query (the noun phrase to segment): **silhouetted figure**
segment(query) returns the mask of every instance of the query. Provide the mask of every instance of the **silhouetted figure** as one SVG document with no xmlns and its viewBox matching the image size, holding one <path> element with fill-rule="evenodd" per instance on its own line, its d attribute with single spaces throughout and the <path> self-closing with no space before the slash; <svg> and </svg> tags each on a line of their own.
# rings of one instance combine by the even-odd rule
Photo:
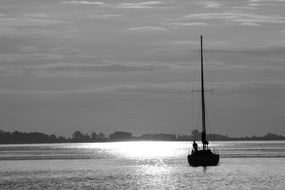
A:
<svg viewBox="0 0 285 190">
<path fill-rule="evenodd" d="M 208 145 L 209 143 L 206 139 L 206 134 L 204 130 L 202 133 L 202 138 L 203 150 L 208 149 Z"/>
<path fill-rule="evenodd" d="M 198 146 L 196 142 L 194 140 L 193 144 L 193 148 L 196 153 L 198 150 Z"/>
</svg>

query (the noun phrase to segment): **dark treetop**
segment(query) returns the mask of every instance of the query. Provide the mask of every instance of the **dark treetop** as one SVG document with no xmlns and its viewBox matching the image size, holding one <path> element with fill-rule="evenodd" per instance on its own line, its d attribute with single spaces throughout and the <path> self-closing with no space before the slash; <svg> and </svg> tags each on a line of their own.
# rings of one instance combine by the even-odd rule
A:
<svg viewBox="0 0 285 190">
<path fill-rule="evenodd" d="M 0 144 L 13 144 L 36 143 L 54 143 L 77 142 L 102 142 L 125 141 L 137 141 L 146 140 L 169 141 L 188 141 L 199 140 L 201 133 L 197 130 L 193 130 L 191 135 L 187 135 L 165 134 L 162 133 L 158 134 L 144 134 L 138 137 L 134 136 L 129 132 L 117 131 L 107 136 L 102 133 L 97 133 L 93 132 L 89 134 L 88 133 L 84 134 L 78 130 L 73 133 L 72 137 L 67 138 L 62 136 L 56 136 L 55 134 L 49 135 L 43 133 L 37 132 L 21 132 L 17 131 L 11 132 L 7 132 L 0 130 Z M 207 139 L 211 141 L 219 141 L 242 140 L 285 140 L 285 136 L 279 135 L 273 133 L 269 133 L 265 135 L 260 137 L 255 136 L 249 137 L 228 137 L 227 135 L 215 134 L 207 134 Z"/>
</svg>

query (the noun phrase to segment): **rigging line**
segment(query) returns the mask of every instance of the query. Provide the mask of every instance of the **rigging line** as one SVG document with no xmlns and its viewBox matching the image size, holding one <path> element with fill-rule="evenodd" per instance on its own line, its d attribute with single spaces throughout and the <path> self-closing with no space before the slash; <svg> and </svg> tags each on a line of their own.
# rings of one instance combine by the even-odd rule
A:
<svg viewBox="0 0 285 190">
<path fill-rule="evenodd" d="M 213 78 L 210 71 L 211 64 L 210 64 L 212 59 L 208 61 L 206 61 L 206 57 L 208 53 L 206 52 L 208 52 L 207 48 L 204 48 L 204 53 L 205 51 L 204 55 L 205 59 L 204 59 L 205 61 L 204 62 L 205 68 L 204 68 L 206 75 L 207 76 L 205 76 L 207 80 L 205 81 L 208 81 L 209 85 L 209 86 L 213 87 L 213 80 L 212 80 Z"/>
<path fill-rule="evenodd" d="M 212 133 L 212 126 L 210 120 L 210 118 L 208 112 L 208 108 L 206 105 L 205 109 L 207 124 L 207 128 L 209 129 L 208 132 L 209 130 L 208 134 Z"/>
<path fill-rule="evenodd" d="M 191 108 L 192 112 L 192 119 L 191 117 L 192 125 L 192 132 L 194 129 L 194 99 L 193 95 L 194 96 L 192 91 L 191 96 L 191 106 L 192 110 Z"/>
<path fill-rule="evenodd" d="M 213 83 L 212 76 L 210 73 L 209 69 L 208 68 L 210 67 L 209 64 L 205 64 L 206 66 L 206 70 L 205 68 L 206 72 L 206 76 L 208 80 L 209 86 L 213 87 Z"/>
<path fill-rule="evenodd" d="M 211 133 L 215 133 L 215 126 L 214 117 L 215 119 L 214 114 L 214 93 L 212 89 L 211 94 L 208 95 L 209 96 L 211 95 L 211 101 L 209 102 L 207 102 L 206 113 L 207 114 L 206 117 L 208 122 L 209 130 Z M 208 98 L 207 97 L 205 101 L 207 101 L 210 99 Z"/>
<path fill-rule="evenodd" d="M 209 68 L 210 65 L 208 64 L 206 64 L 206 72 L 208 80 L 208 83 L 212 90 L 211 91 L 211 119 L 212 117 L 211 123 L 212 133 L 215 133 L 215 124 L 214 117 L 215 119 L 214 114 L 214 98 L 213 81 L 211 73 L 208 68 Z"/>
<path fill-rule="evenodd" d="M 206 91 L 209 92 L 211 92 L 211 101 L 212 99 L 211 104 L 211 115 L 209 115 L 208 109 L 206 110 L 208 114 L 206 116 L 208 123 L 209 128 L 211 132 L 211 133 L 215 133 L 215 124 L 214 117 L 215 119 L 214 114 L 214 99 L 213 80 L 209 67 L 211 66 L 208 64 L 204 64 L 205 66 L 207 82 L 209 85 L 211 90 Z M 207 49 L 204 50 L 207 51 Z M 205 55 L 207 53 L 206 51 Z M 211 119 L 211 123 L 210 121 Z"/>
<path fill-rule="evenodd" d="M 194 65 L 194 67 L 195 68 L 191 67 L 193 72 L 192 86 L 191 92 L 192 110 L 192 130 L 197 129 L 197 128 L 198 125 L 196 120 L 196 128 L 195 125 L 194 120 L 195 120 L 194 118 L 196 117 L 195 112 L 195 110 L 198 110 L 194 108 L 196 108 L 196 107 L 194 99 L 194 89 L 196 84 L 198 69 L 197 70 L 198 64 L 195 64 L 196 63 L 192 64 L 192 66 Z M 198 57 L 199 53 L 195 54 L 197 59 L 198 59 Z M 198 53 L 198 50 L 197 51 Z"/>
<path fill-rule="evenodd" d="M 211 93 L 212 97 L 211 95 L 212 99 L 212 116 L 213 120 L 212 118 L 213 124 L 213 133 L 215 134 L 216 130 L 215 129 L 215 114 L 214 116 L 215 112 L 215 102 L 214 93 L 213 92 Z M 215 135 L 214 136 L 214 140 L 216 140 L 215 137 Z"/>
<path fill-rule="evenodd" d="M 214 99 L 213 92 L 211 93 L 212 97 L 211 100 L 212 98 L 211 104 L 209 104 L 209 102 L 207 102 L 207 105 L 210 105 L 208 106 L 205 107 L 206 114 L 207 128 L 209 131 L 208 135 L 209 133 L 214 134 L 215 132 L 214 114 L 214 104 L 213 106 Z M 205 101 L 209 100 L 206 97 Z"/>
<path fill-rule="evenodd" d="M 198 129 L 199 121 L 200 121 L 201 111 L 201 106 L 202 102 L 200 99 L 200 104 L 198 104 L 198 110 L 196 122 L 196 129 Z"/>
<path fill-rule="evenodd" d="M 217 140 L 216 133 L 216 129 L 214 128 L 216 128 L 215 124 L 216 126 L 215 121 L 215 100 L 214 93 L 212 90 L 211 96 L 212 94 L 211 98 L 212 96 L 212 119 L 213 133 L 213 141 L 216 141 Z M 218 151 L 214 146 L 213 148 L 214 152 L 217 152 Z"/>
</svg>

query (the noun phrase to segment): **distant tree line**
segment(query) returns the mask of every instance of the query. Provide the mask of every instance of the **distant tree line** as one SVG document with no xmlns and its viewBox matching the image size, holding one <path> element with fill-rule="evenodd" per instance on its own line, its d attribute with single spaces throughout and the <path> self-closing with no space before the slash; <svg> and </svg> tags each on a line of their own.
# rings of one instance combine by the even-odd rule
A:
<svg viewBox="0 0 285 190">
<path fill-rule="evenodd" d="M 65 142 L 66 140 L 66 138 L 61 136 L 57 137 L 56 135 L 52 134 L 53 135 L 48 135 L 43 133 L 35 132 L 29 132 L 31 133 L 15 131 L 13 132 L 5 132 L 1 130 L 0 131 L 0 144 L 9 144 L 28 143 L 56 143 Z"/>
<path fill-rule="evenodd" d="M 161 141 L 187 141 L 200 140 L 201 133 L 197 130 L 193 130 L 191 135 L 187 135 L 165 134 L 162 133 L 158 134 L 144 134 L 138 137 L 134 136 L 130 132 L 116 131 L 112 133 L 107 136 L 103 133 L 97 133 L 93 132 L 89 134 L 87 133 L 83 133 L 78 130 L 73 133 L 72 137 L 68 138 L 61 136 L 56 136 L 55 134 L 49 135 L 43 133 L 37 132 L 21 132 L 17 131 L 11 132 L 7 132 L 0 130 L 0 144 L 21 144 L 28 143 L 26 144 L 33 143 L 55 143 L 78 142 L 101 142 L 124 141 L 140 141 L 144 140 Z M 226 135 L 216 134 L 207 134 L 207 139 L 211 141 L 219 141 L 242 140 L 285 140 L 285 136 L 279 135 L 273 133 L 269 133 L 265 135 L 260 137 L 255 136 L 249 137 L 245 137 L 233 138 Z"/>
</svg>

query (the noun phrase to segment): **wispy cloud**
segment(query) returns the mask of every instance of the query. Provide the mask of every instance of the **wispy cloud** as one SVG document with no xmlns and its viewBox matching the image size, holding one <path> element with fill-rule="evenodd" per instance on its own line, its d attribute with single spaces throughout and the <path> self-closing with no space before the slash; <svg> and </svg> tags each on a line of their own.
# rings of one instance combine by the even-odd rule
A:
<svg viewBox="0 0 285 190">
<path fill-rule="evenodd" d="M 264 6 L 276 6 L 277 4 L 277 7 L 279 3 L 280 5 L 285 2 L 284 0 L 249 0 L 248 3 L 248 7 L 252 8 L 256 8 L 256 9 L 261 7 Z"/>
<path fill-rule="evenodd" d="M 31 65 L 15 66 L 3 67 L 3 72 L 7 71 L 7 72 L 11 73 L 13 71 L 25 71 L 36 76 L 83 76 L 92 74 L 97 73 L 116 73 L 139 72 L 152 71 L 164 69 L 170 67 L 169 65 L 161 65 L 153 63 L 138 63 L 134 62 L 134 63 L 130 62 L 124 63 L 114 63 L 111 60 L 110 63 L 101 64 L 79 63 L 73 63 L 61 62 L 44 64 L 36 65 L 35 64 Z"/>
<path fill-rule="evenodd" d="M 60 27 L 64 24 L 68 24 L 69 22 L 58 19 L 41 12 L 37 13 L 27 13 L 14 15 L 10 15 L 2 14 L 0 17 L 0 34 L 4 35 L 17 36 L 23 36 L 29 34 L 54 34 L 58 32 L 58 31 L 47 28 L 50 27 Z"/>
<path fill-rule="evenodd" d="M 128 30 L 133 31 L 166 31 L 167 29 L 160 27 L 150 26 L 146 26 L 144 27 L 134 27 L 128 28 Z"/>
<path fill-rule="evenodd" d="M 36 13 L 30 13 L 12 17 L 7 15 L 0 15 L 0 25 L 1 27 L 10 26 L 37 26 L 52 25 L 66 23 L 66 22 L 59 20 L 48 15 L 44 13 L 40 12 Z"/>
<path fill-rule="evenodd" d="M 205 8 L 221 8 L 223 5 L 220 3 L 213 1 L 200 1 L 202 2 L 198 2 L 194 3 L 200 6 L 203 6 Z"/>
<path fill-rule="evenodd" d="M 254 3 L 265 2 L 279 2 L 280 3 L 285 2 L 285 0 L 249 0 L 250 3 Z"/>
<path fill-rule="evenodd" d="M 1 27 L 6 26 L 40 26 L 49 25 L 60 24 L 65 23 L 56 19 L 48 18 L 43 18 L 29 17 L 23 16 L 25 17 L 11 18 L 0 18 L 0 23 Z"/>
<path fill-rule="evenodd" d="M 66 47 L 62 46 L 64 47 L 58 47 L 52 50 L 57 53 L 68 54 L 80 53 L 83 52 L 79 49 L 78 48 Z"/>
<path fill-rule="evenodd" d="M 242 22 L 239 24 L 246 26 L 260 26 L 260 24 L 252 22 Z"/>
<path fill-rule="evenodd" d="M 120 3 L 115 7 L 119 8 L 123 8 L 130 9 L 130 8 L 134 9 L 138 9 L 153 8 L 157 8 L 157 5 L 159 5 L 162 3 L 159 1 L 145 1 L 145 2 L 129 3 Z"/>
<path fill-rule="evenodd" d="M 0 68 L 0 72 L 1 76 L 18 76 L 23 73 L 23 69 L 15 67 L 16 66 L 4 65 L 6 66 L 1 65 Z"/>
<path fill-rule="evenodd" d="M 51 60 L 63 58 L 63 55 L 61 55 L 57 53 L 49 53 L 31 52 L 23 52 L 22 50 L 22 53 L 16 53 L 0 54 L 0 61 L 3 63 L 21 62 L 25 61 L 40 60 Z"/>
<path fill-rule="evenodd" d="M 107 3 L 100 1 L 95 1 L 77 0 L 65 0 L 67 1 L 62 1 L 63 4 L 69 4 L 86 5 L 103 6 L 108 6 L 114 8 L 131 9 L 142 9 L 157 8 L 160 6 L 157 6 L 162 4 L 161 1 L 148 1 L 138 2 L 126 3 L 128 2 L 122 3 Z"/>
<path fill-rule="evenodd" d="M 162 24 L 173 26 L 204 26 L 209 24 L 202 22 L 170 22 L 168 23 L 164 23 Z"/>
<path fill-rule="evenodd" d="M 196 45 L 199 43 L 196 41 L 183 40 L 181 41 L 166 41 L 167 44 L 176 45 L 174 44 L 181 45 Z"/>
<path fill-rule="evenodd" d="M 190 19 L 195 19 L 214 20 L 218 20 L 216 19 L 223 20 L 227 20 L 232 22 L 241 23 L 257 23 L 255 24 L 262 23 L 273 23 L 278 24 L 285 23 L 285 18 L 281 16 L 275 15 L 260 15 L 252 13 L 232 12 L 225 12 L 223 13 L 203 13 L 187 15 L 183 18 Z"/>
<path fill-rule="evenodd" d="M 100 15 L 94 15 L 90 16 L 91 18 L 104 19 L 122 19 L 124 16 L 120 14 L 104 14 Z"/>
<path fill-rule="evenodd" d="M 64 1 L 61 3 L 70 4 L 75 4 L 90 5 L 95 5 L 102 6 L 107 5 L 106 3 L 97 1 L 87 1 L 81 0 L 83 1 L 77 0 L 71 0 L 69 1 Z"/>
<path fill-rule="evenodd" d="M 126 84 L 121 84 L 100 86 L 92 86 L 85 88 L 78 88 L 70 90 L 30 90 L 8 89 L 0 88 L 0 94 L 42 94 L 57 95 L 75 93 L 100 93 L 104 92 L 104 93 L 108 92 L 119 93 L 127 93 L 160 94 L 168 95 L 177 94 L 188 94 L 190 91 L 189 85 L 192 85 L 188 83 L 190 82 L 176 82 L 172 83 L 144 83 L 136 84 L 132 83 Z"/>
</svg>

